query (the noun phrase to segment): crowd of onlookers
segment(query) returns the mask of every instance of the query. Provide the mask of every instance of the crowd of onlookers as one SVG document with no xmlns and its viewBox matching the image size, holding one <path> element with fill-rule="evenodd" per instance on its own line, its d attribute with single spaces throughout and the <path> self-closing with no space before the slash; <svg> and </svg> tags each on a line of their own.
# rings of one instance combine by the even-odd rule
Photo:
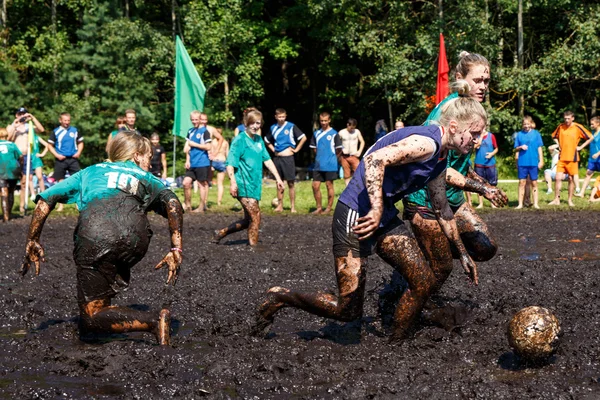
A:
<svg viewBox="0 0 600 400">
<path fill-rule="evenodd" d="M 516 165 L 519 182 L 517 209 L 529 205 L 539 209 L 539 171 L 543 171 L 547 194 L 556 193 L 551 205 L 559 205 L 562 181 L 568 181 L 568 204 L 573 206 L 573 196 L 585 197 L 586 189 L 591 189 L 590 201 L 600 201 L 600 177 L 590 186 L 594 172 L 600 171 L 600 117 L 591 117 L 591 131 L 574 121 L 574 112 L 566 111 L 563 121 L 552 134 L 554 144 L 548 147 L 552 160 L 551 166 L 545 169 L 542 137 L 531 117 L 524 117 L 521 130 L 513 135 Z M 0 129 L 0 187 L 3 209 L 12 209 L 15 188 L 20 184 L 21 193 L 26 190 L 30 194 L 44 190 L 46 186 L 61 181 L 80 170 L 79 160 L 84 148 L 84 137 L 71 123 L 71 115 L 65 112 L 59 116 L 59 124 L 45 140 L 40 136 L 46 130 L 33 114 L 23 107 L 16 111 L 14 121 L 4 129 Z M 334 181 L 342 176 L 347 186 L 365 150 L 365 141 L 355 118 L 349 118 L 345 127 L 338 132 L 331 125 L 331 114 L 324 112 L 319 115 L 319 128 L 314 131 L 309 144 L 314 154 L 314 162 L 311 166 L 313 195 L 315 200 L 315 213 L 329 213 L 332 209 L 334 198 Z M 217 204 L 222 202 L 230 145 L 222 134 L 222 130 L 209 125 L 207 113 L 193 111 L 190 116 L 191 127 L 188 131 L 184 149 L 186 174 L 181 181 L 184 192 L 184 208 L 201 213 L 207 209 L 208 192 L 216 174 Z M 307 137 L 297 125 L 287 120 L 287 112 L 279 107 L 275 112 L 275 123 L 256 132 L 269 152 L 279 176 L 289 191 L 290 211 L 295 214 L 295 183 L 297 175 L 295 156 L 307 142 Z M 498 172 L 496 166 L 497 143 L 494 133 L 486 132 L 475 145 L 473 167 L 475 172 L 492 185 L 498 185 Z M 153 149 L 150 173 L 167 182 L 167 162 L 165 150 L 160 143 L 159 135 L 155 132 L 150 137 Z M 122 116 L 117 117 L 114 130 L 107 136 L 107 148 L 115 135 L 124 130 L 140 133 L 136 127 L 136 111 L 128 108 Z M 586 176 L 581 186 L 579 178 L 579 152 L 589 144 L 589 157 Z M 49 151 L 55 158 L 53 172 L 49 178 L 43 174 L 41 159 Z M 277 213 L 283 211 L 285 188 L 281 187 L 272 203 Z M 375 129 L 375 141 L 389 133 L 384 120 L 378 120 Z M 192 189 L 199 192 L 199 207 L 192 209 Z M 248 130 L 243 122 L 234 129 L 234 138 Z M 328 200 L 322 205 L 321 185 L 324 181 Z M 20 213 L 27 207 L 25 196 L 20 195 Z M 394 130 L 404 128 L 403 121 L 396 121 Z M 483 198 L 480 194 L 478 208 L 483 207 Z M 11 213 L 4 212 L 5 221 Z M 249 107 L 244 114 L 254 110 Z M 470 203 L 470 193 L 466 193 Z"/>
</svg>

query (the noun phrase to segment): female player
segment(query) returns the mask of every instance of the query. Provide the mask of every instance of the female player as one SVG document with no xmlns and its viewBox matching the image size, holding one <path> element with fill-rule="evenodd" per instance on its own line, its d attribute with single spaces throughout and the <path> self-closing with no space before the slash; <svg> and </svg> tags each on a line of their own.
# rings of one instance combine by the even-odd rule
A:
<svg viewBox="0 0 600 400">
<path fill-rule="evenodd" d="M 182 239 L 181 234 L 183 209 L 177 196 L 148 171 L 152 154 L 150 141 L 135 132 L 124 131 L 112 138 L 109 148 L 109 160 L 86 168 L 38 195 L 36 199 L 37 204 L 30 225 L 25 257 L 21 271 L 24 276 L 33 263 L 38 276 L 40 269 L 40 262 L 44 262 L 44 250 L 40 243 L 42 229 L 48 216 L 57 203 L 77 203 L 80 213 L 74 236 L 74 260 L 77 267 L 77 287 L 80 312 L 80 334 L 93 333 L 119 333 L 133 331 L 144 331 L 154 333 L 160 345 L 169 345 L 170 312 L 165 308 L 157 314 L 111 305 L 111 298 L 129 285 L 130 269 L 142 259 L 147 251 L 152 234 L 146 212 L 153 210 L 168 219 L 171 236 L 171 249 L 157 265 L 156 269 L 167 265 L 169 269 L 167 283 L 175 284 L 182 259 Z"/>
<path fill-rule="evenodd" d="M 263 163 L 275 178 L 279 190 L 284 190 L 284 184 L 280 177 L 274 164 L 270 157 L 260 136 L 260 130 L 262 122 L 262 113 L 257 110 L 252 110 L 244 115 L 245 131 L 236 136 L 232 141 L 226 163 L 227 172 L 230 179 L 230 194 L 240 202 L 244 211 L 244 218 L 220 230 L 216 231 L 212 240 L 217 243 L 226 236 L 232 233 L 248 229 L 248 235 L 249 245 L 254 246 L 258 243 L 258 237 L 261 215 L 259 204 L 262 192 L 262 167 Z"/>
<path fill-rule="evenodd" d="M 339 292 L 338 296 L 322 293 L 302 293 L 276 286 L 268 290 L 266 299 L 259 308 L 254 334 L 259 334 L 269 327 L 277 311 L 283 307 L 296 307 L 317 315 L 344 321 L 354 320 L 362 317 L 367 261 L 374 247 L 380 257 L 401 273 L 409 286 L 402 296 L 395 312 L 393 339 L 404 339 L 415 319 L 420 313 L 436 282 L 436 276 L 420 249 L 419 244 L 398 217 L 395 203 L 408 194 L 428 185 L 430 197 L 438 222 L 447 238 L 458 250 L 463 268 L 473 283 L 478 284 L 477 268 L 463 245 L 446 197 L 446 151 L 453 149 L 463 154 L 470 152 L 486 125 L 487 114 L 478 101 L 468 96 L 470 86 L 463 80 L 461 90 L 462 96 L 447 102 L 442 109 L 441 126 L 406 127 L 386 135 L 370 148 L 349 184 L 340 197 L 334 213 L 332 231 L 336 274 Z"/>
</svg>

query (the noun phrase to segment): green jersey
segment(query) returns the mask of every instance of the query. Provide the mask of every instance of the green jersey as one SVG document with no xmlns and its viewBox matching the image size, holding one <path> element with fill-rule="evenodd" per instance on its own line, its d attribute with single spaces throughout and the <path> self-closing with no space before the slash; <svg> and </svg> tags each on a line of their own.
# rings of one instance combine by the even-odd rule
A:
<svg viewBox="0 0 600 400">
<path fill-rule="evenodd" d="M 462 154 L 449 150 L 447 160 L 447 166 L 454 169 L 466 177 L 469 170 L 471 153 L 466 154 Z M 465 202 L 464 191 L 446 184 L 446 196 L 451 207 L 456 208 L 460 207 Z M 424 188 L 405 197 L 406 200 L 421 206 L 431 207 L 428 190 Z M 452 93 L 436 106 L 434 110 L 429 115 L 424 125 L 427 126 L 440 120 L 443 105 L 448 101 L 452 99 L 458 98 L 458 93 Z"/>
<path fill-rule="evenodd" d="M 257 200 L 261 200 L 262 188 L 262 166 L 264 162 L 271 159 L 264 144 L 262 139 L 259 135 L 255 135 L 251 138 L 248 133 L 244 132 L 235 137 L 232 141 L 227 159 L 227 166 L 232 166 L 235 170 L 235 177 L 238 187 L 238 193 L 239 197 L 252 198 Z"/>
<path fill-rule="evenodd" d="M 21 175 L 21 167 L 19 159 L 22 155 L 22 153 L 14 143 L 6 140 L 0 140 L 0 179 L 7 180 L 20 179 Z"/>
</svg>

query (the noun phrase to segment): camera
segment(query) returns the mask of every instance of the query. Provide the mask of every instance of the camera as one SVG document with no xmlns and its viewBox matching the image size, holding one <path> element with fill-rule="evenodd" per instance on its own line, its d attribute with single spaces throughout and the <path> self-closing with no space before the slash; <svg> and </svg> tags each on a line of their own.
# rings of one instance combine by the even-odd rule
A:
<svg viewBox="0 0 600 400">
<path fill-rule="evenodd" d="M 25 117 L 20 118 L 19 121 L 21 123 L 26 122 L 27 118 L 28 117 L 23 116 Z"/>
</svg>

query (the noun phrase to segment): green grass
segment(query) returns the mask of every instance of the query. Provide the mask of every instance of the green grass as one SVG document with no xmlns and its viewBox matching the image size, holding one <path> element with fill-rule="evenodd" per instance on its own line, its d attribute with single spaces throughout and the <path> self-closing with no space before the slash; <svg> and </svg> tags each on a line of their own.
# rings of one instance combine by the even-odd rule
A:
<svg viewBox="0 0 600 400">
<path fill-rule="evenodd" d="M 208 205 L 210 213 L 229 213 L 239 211 L 241 207 L 238 201 L 229 196 L 229 184 L 226 178 L 222 205 L 218 207 L 216 184 L 209 191 Z M 299 214 L 307 214 L 317 207 L 312 192 L 311 181 L 296 182 L 296 207 Z M 540 191 L 539 203 L 542 210 L 567 210 L 572 209 L 566 204 L 567 196 L 567 182 L 563 183 L 563 188 L 561 194 L 561 206 L 550 206 L 546 204 L 554 198 L 554 194 L 546 194 L 547 186 L 543 181 L 538 183 Z M 276 195 L 276 190 L 274 182 L 268 180 L 263 186 L 263 191 L 261 203 L 262 214 L 275 215 L 271 202 Z M 516 208 L 517 200 L 518 183 L 499 183 L 499 187 L 507 193 L 509 200 L 509 207 Z M 586 190 L 586 200 L 576 197 L 574 198 L 575 210 L 600 209 L 600 203 L 590 204 L 587 199 L 591 191 Z M 334 205 L 345 186 L 343 180 L 335 180 L 334 186 L 335 190 L 335 198 Z M 61 215 L 78 215 L 75 205 L 66 205 Z M 284 196 L 284 213 L 290 213 L 289 193 L 287 187 Z M 199 203 L 199 193 L 192 193 L 192 204 L 195 209 Z M 323 201 L 323 207 L 325 207 L 327 198 L 325 184 L 321 184 L 321 190 Z M 484 201 L 484 212 L 493 212 L 488 201 Z M 18 213 L 19 196 L 15 196 L 15 206 L 12 213 Z M 183 203 L 183 189 L 176 189 L 175 192 Z M 29 201 L 29 214 L 34 209 L 35 203 Z M 472 196 L 474 205 L 478 204 L 477 194 Z M 514 210 L 521 212 L 535 211 L 534 209 Z M 400 209 L 402 204 L 397 204 Z M 54 215 L 59 214 L 54 211 Z"/>
</svg>

